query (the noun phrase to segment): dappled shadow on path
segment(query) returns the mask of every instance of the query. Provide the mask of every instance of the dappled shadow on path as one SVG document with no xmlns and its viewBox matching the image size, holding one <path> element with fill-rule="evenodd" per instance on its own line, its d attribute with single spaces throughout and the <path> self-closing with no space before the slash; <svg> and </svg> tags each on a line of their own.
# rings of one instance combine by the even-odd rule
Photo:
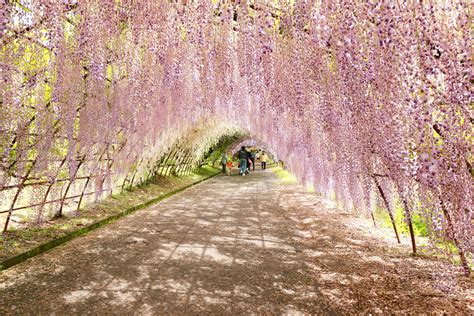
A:
<svg viewBox="0 0 474 316">
<path fill-rule="evenodd" d="M 271 171 L 254 173 L 247 177 L 219 177 L 190 189 L 156 205 L 137 213 L 5 272 L 0 277 L 1 313 L 31 313 L 156 314 L 161 313 L 184 314 L 195 313 L 240 314 L 256 313 L 285 314 L 311 313 L 318 314 L 336 314 L 361 312 L 468 311 L 468 293 L 462 279 L 458 280 L 458 294 L 454 297 L 435 289 L 433 275 L 441 263 L 409 257 L 404 249 L 394 250 L 391 244 L 371 237 L 365 229 L 347 229 L 360 219 L 335 209 L 330 203 L 305 192 L 299 186 L 279 186 Z"/>
</svg>

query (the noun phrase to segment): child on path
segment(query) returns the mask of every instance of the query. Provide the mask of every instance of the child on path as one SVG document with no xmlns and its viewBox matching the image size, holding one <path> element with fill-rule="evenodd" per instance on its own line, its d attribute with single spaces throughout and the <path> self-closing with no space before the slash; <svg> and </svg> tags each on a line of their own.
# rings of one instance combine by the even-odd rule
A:
<svg viewBox="0 0 474 316">
<path fill-rule="evenodd" d="M 227 154 L 224 152 L 221 157 L 222 173 L 226 173 L 226 165 L 228 161 Z"/>
<path fill-rule="evenodd" d="M 227 175 L 230 176 L 232 171 L 233 165 L 232 159 L 231 161 L 230 158 L 227 162 Z"/>
</svg>

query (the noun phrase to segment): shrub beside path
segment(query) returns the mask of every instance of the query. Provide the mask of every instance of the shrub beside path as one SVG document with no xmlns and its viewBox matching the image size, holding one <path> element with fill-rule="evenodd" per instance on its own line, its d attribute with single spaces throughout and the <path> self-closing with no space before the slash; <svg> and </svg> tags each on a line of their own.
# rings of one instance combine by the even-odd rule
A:
<svg viewBox="0 0 474 316">
<path fill-rule="evenodd" d="M 431 313 L 468 314 L 474 312 L 472 279 L 464 278 L 461 270 L 443 261 L 410 256 L 410 245 L 395 246 L 391 236 L 384 237 L 383 230 L 377 230 L 379 237 L 365 220 L 335 208 L 331 203 L 306 191 L 299 185 L 280 185 L 276 176 L 268 170 L 253 173 L 249 176 L 216 177 L 163 201 L 0 273 L 0 314 L 72 314 L 160 314 L 164 313 L 181 314 L 209 313 L 220 314 L 288 314 L 309 313 L 319 314 L 376 313 Z"/>
</svg>

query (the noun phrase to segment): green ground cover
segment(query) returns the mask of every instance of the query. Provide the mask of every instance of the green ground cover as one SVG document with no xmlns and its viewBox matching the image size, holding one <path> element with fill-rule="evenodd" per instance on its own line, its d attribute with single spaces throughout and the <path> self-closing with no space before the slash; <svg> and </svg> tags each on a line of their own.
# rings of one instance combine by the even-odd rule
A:
<svg viewBox="0 0 474 316">
<path fill-rule="evenodd" d="M 409 228 L 405 221 L 404 211 L 401 205 L 397 204 L 395 208 L 394 216 L 398 231 L 405 235 L 409 235 Z M 287 170 L 281 167 L 277 166 L 272 169 L 279 179 L 280 180 L 280 184 L 285 185 L 294 184 L 298 183 L 297 178 Z M 415 234 L 418 237 L 427 237 L 428 235 L 426 223 L 423 221 L 422 217 L 418 214 L 413 214 L 412 221 Z M 392 228 L 392 224 L 389 216 L 387 211 L 382 208 L 378 208 L 374 213 L 374 215 L 378 224 L 385 228 Z M 315 192 L 315 187 L 310 183 L 307 187 L 308 192 Z M 335 194 L 333 198 L 335 199 Z"/>
<path fill-rule="evenodd" d="M 281 167 L 277 166 L 277 167 L 272 168 L 272 170 L 279 179 L 280 180 L 279 183 L 283 185 L 287 185 L 296 184 L 298 183 L 297 178 L 287 170 L 286 170 Z"/>
<path fill-rule="evenodd" d="M 400 232 L 404 234 L 409 235 L 409 228 L 405 220 L 404 210 L 400 205 L 396 205 L 394 212 L 394 217 L 397 228 Z M 427 227 L 421 216 L 415 212 L 412 217 L 412 222 L 415 236 L 426 237 L 428 236 Z M 379 208 L 373 213 L 378 223 L 383 227 L 388 228 L 392 228 L 392 224 L 388 213 L 385 209 Z"/>
</svg>

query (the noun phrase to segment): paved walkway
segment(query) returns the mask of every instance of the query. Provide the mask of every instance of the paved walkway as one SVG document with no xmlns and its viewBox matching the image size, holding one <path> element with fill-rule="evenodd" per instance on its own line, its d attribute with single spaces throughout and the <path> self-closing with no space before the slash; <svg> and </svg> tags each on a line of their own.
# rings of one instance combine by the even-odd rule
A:
<svg viewBox="0 0 474 316">
<path fill-rule="evenodd" d="M 201 313 L 224 314 L 296 314 L 300 312 L 318 314 L 336 314 L 360 312 L 432 311 L 440 308 L 449 312 L 468 310 L 468 302 L 461 300 L 453 301 L 451 297 L 433 289 L 430 284 L 435 282 L 430 274 L 418 271 L 426 268 L 427 262 L 406 255 L 387 252 L 391 245 L 369 236 L 366 230 L 347 227 L 361 221 L 349 214 L 341 214 L 324 201 L 296 186 L 281 186 L 270 170 L 245 177 L 218 177 L 191 188 L 164 201 L 19 265 L 0 274 L 0 314 L 140 314 L 190 314 Z M 412 274 L 401 276 L 399 269 L 404 269 Z"/>
</svg>

